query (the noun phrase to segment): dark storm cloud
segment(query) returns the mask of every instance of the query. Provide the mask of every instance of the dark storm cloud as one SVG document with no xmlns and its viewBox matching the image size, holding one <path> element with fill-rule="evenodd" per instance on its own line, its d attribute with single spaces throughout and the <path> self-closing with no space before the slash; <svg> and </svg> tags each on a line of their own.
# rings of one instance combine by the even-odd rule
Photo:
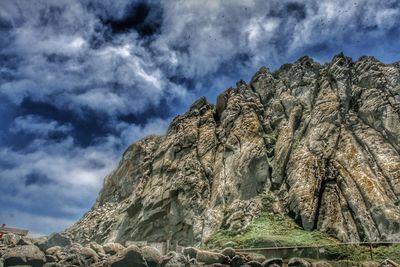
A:
<svg viewBox="0 0 400 267">
<path fill-rule="evenodd" d="M 158 4 L 149 4 L 145 2 L 137 2 L 139 3 L 134 3 L 128 7 L 123 17 L 119 19 L 113 19 L 103 20 L 104 24 L 110 27 L 113 33 L 125 33 L 130 31 L 134 31 L 138 32 L 141 37 L 151 36 L 160 31 L 161 24 L 162 20 L 162 7 Z"/>
<path fill-rule="evenodd" d="M 387 62 L 398 59 L 400 10 L 398 1 L 328 1 L 238 1 L 200 1 L 196 0 L 174 1 L 134 1 L 122 0 L 86 1 L 70 0 L 48 1 L 8 0 L 0 2 L 0 127 L 0 178 L 5 194 L 0 195 L 0 205 L 7 208 L 0 212 L 0 221 L 11 223 L 26 222 L 25 226 L 38 233 L 61 229 L 74 221 L 92 204 L 101 185 L 103 177 L 114 167 L 122 152 L 130 143 L 150 133 L 163 133 L 172 117 L 185 111 L 192 101 L 203 94 L 213 101 L 222 90 L 235 84 L 237 79 L 247 79 L 263 65 L 273 69 L 306 54 L 322 62 L 329 60 L 340 50 L 353 57 L 370 54 Z"/>
</svg>

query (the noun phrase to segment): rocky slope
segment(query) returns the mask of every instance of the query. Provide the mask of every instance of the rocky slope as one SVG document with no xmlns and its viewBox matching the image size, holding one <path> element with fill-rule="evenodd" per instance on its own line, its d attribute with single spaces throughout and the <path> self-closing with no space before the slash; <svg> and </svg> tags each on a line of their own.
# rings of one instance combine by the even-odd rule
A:
<svg viewBox="0 0 400 267">
<path fill-rule="evenodd" d="M 267 194 L 276 200 L 271 208 L 273 212 L 289 214 L 304 230 L 317 230 L 328 233 L 343 241 L 400 240 L 400 62 L 386 65 L 371 57 L 363 57 L 355 61 L 339 53 L 330 63 L 321 65 L 306 56 L 291 64 L 286 64 L 273 73 L 263 67 L 254 76 L 249 84 L 241 81 L 221 94 L 213 106 L 203 97 L 192 105 L 189 111 L 173 120 L 165 136 L 149 136 L 131 145 L 126 151 L 117 169 L 105 178 L 104 186 L 93 208 L 78 222 L 65 232 L 78 242 L 95 241 L 99 243 L 132 240 L 162 241 L 168 239 L 187 245 L 204 241 L 219 229 L 240 231 L 261 211 L 261 196 Z"/>
</svg>

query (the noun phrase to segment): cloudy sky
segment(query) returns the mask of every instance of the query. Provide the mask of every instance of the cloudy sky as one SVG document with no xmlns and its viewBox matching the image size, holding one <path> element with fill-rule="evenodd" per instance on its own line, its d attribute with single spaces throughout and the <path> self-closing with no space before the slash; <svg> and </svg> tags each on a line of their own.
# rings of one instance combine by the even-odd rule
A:
<svg viewBox="0 0 400 267">
<path fill-rule="evenodd" d="M 205 96 L 214 103 L 216 95 L 240 79 L 248 80 L 263 65 L 273 70 L 306 54 L 323 64 L 341 51 L 355 59 L 365 54 L 374 56 L 387 64 L 400 60 L 400 1 L 344 0 L 312 0 L 308 1 L 264 0 L 170 0 L 166 1 L 88 0 L 0 0 L 0 222 L 29 229 L 35 236 L 61 230 L 70 225 L 92 206 L 101 187 L 104 176 L 115 167 L 124 149 L 135 140 L 152 133 L 162 134 L 173 117 L 183 112 L 200 96 Z"/>
</svg>

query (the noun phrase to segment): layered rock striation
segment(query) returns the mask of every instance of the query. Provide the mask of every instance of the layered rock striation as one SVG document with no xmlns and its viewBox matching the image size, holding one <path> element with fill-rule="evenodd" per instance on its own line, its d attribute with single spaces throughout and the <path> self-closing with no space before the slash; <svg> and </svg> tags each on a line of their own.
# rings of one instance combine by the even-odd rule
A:
<svg viewBox="0 0 400 267">
<path fill-rule="evenodd" d="M 164 136 L 149 136 L 131 145 L 126 151 L 117 169 L 105 178 L 104 185 L 93 208 L 78 222 L 65 232 L 79 242 L 95 241 L 99 243 L 133 240 L 161 241 L 169 239 L 184 245 L 200 243 L 220 229 L 239 231 L 247 226 L 262 208 L 261 195 L 268 194 L 277 200 L 272 211 L 287 214 L 306 230 L 317 230 L 328 233 L 343 241 L 355 241 L 400 240 L 400 63 L 384 64 L 371 57 L 363 57 L 355 61 L 339 53 L 330 63 L 322 65 L 305 56 L 292 64 L 286 64 L 273 73 L 263 66 L 247 84 L 241 81 L 218 96 L 215 106 L 203 98 L 198 99 L 186 113 L 174 119 Z"/>
</svg>

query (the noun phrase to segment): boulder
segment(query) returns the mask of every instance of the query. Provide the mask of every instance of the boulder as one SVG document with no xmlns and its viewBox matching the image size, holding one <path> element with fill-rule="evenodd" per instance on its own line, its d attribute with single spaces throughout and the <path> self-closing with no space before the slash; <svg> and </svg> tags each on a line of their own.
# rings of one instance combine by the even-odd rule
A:
<svg viewBox="0 0 400 267">
<path fill-rule="evenodd" d="M 21 238 L 19 238 L 21 237 L 12 233 L 6 233 L 8 234 L 4 234 L 2 240 L 4 245 L 8 247 L 13 247 L 17 246 L 17 245 Z"/>
<path fill-rule="evenodd" d="M 271 258 L 266 260 L 262 263 L 263 267 L 282 267 L 283 263 L 283 259 L 281 258 Z"/>
<path fill-rule="evenodd" d="M 105 254 L 106 254 L 102 246 L 95 242 L 91 242 L 89 245 L 90 248 L 93 249 L 96 253 Z"/>
<path fill-rule="evenodd" d="M 38 247 L 44 252 L 48 249 L 56 246 L 63 247 L 70 246 L 72 243 L 70 239 L 69 238 L 58 233 L 54 233 L 47 237 L 34 238 L 31 242 Z"/>
<path fill-rule="evenodd" d="M 311 264 L 307 261 L 303 259 L 299 258 L 291 258 L 288 263 L 288 267 L 311 267 Z"/>
<path fill-rule="evenodd" d="M 231 259 L 230 264 L 230 266 L 233 267 L 238 267 L 242 266 L 245 262 L 245 259 L 240 255 L 236 255 Z"/>
<path fill-rule="evenodd" d="M 98 260 L 98 256 L 96 252 L 92 249 L 87 247 L 83 247 L 81 248 L 76 252 L 78 253 L 84 257 L 88 258 L 92 258 L 95 262 L 96 261 Z"/>
<path fill-rule="evenodd" d="M 27 245 L 33 245 L 33 243 L 28 238 L 22 237 L 18 240 L 17 244 L 18 246 Z"/>
<path fill-rule="evenodd" d="M 199 250 L 193 247 L 187 247 L 183 249 L 183 255 L 187 256 L 189 260 L 190 259 L 196 259 L 197 255 L 197 254 Z"/>
<path fill-rule="evenodd" d="M 63 257 L 59 262 L 62 266 L 65 266 L 78 265 L 78 266 L 83 264 L 82 260 L 80 258 L 77 254 L 73 253 L 74 254 L 68 254 Z"/>
<path fill-rule="evenodd" d="M 142 267 L 148 267 L 148 266 L 140 250 L 137 246 L 133 245 L 130 245 L 119 253 L 119 254 L 113 256 L 108 259 L 108 266 L 113 267 L 125 267 L 129 266 Z"/>
<path fill-rule="evenodd" d="M 168 254 L 164 256 L 162 261 L 160 265 L 162 267 L 185 267 L 189 265 L 189 261 L 188 260 L 185 256 L 181 254 L 177 254 L 176 252 L 169 252 Z"/>
<path fill-rule="evenodd" d="M 196 258 L 197 262 L 207 264 L 221 263 L 221 264 L 230 262 L 229 261 L 229 258 L 224 255 L 220 253 L 198 250 Z"/>
<path fill-rule="evenodd" d="M 329 263 L 325 261 L 316 261 L 318 262 L 314 262 L 310 265 L 313 267 L 331 267 L 333 266 Z"/>
<path fill-rule="evenodd" d="M 161 264 L 163 257 L 159 250 L 153 247 L 149 246 L 145 246 L 141 248 L 141 252 L 149 267 L 157 267 Z"/>
<path fill-rule="evenodd" d="M 46 243 L 47 248 L 48 248 L 56 246 L 64 247 L 68 246 L 72 244 L 71 240 L 67 237 L 59 233 L 54 233 L 50 235 Z"/>
<path fill-rule="evenodd" d="M 21 265 L 28 265 L 34 267 L 39 267 L 43 266 L 46 260 L 45 255 L 39 248 L 33 245 L 24 245 L 22 246 L 14 247 L 9 249 L 3 256 L 4 260 L 4 267 L 10 266 Z"/>
<path fill-rule="evenodd" d="M 252 267 L 262 267 L 262 263 L 261 263 L 257 261 L 250 261 L 246 263 L 248 265 Z"/>
<path fill-rule="evenodd" d="M 113 255 L 117 254 L 124 250 L 125 248 L 124 246 L 118 243 L 108 243 L 104 245 L 103 244 L 103 249 L 106 254 Z"/>
<path fill-rule="evenodd" d="M 48 248 L 45 252 L 47 253 L 45 254 L 51 255 L 55 255 L 63 250 L 62 249 L 60 246 L 56 246 Z"/>
<path fill-rule="evenodd" d="M 59 259 L 55 256 L 51 255 L 47 255 L 45 256 L 46 258 L 46 263 L 51 263 L 59 261 L 57 260 Z"/>
<path fill-rule="evenodd" d="M 266 257 L 265 256 L 258 253 L 244 253 L 242 254 L 246 257 L 247 261 L 256 261 L 260 263 L 263 263 L 266 259 Z"/>
<path fill-rule="evenodd" d="M 232 258 L 236 255 L 236 251 L 231 247 L 227 247 L 225 248 L 221 251 L 221 255 L 222 254 L 230 258 Z"/>
</svg>

